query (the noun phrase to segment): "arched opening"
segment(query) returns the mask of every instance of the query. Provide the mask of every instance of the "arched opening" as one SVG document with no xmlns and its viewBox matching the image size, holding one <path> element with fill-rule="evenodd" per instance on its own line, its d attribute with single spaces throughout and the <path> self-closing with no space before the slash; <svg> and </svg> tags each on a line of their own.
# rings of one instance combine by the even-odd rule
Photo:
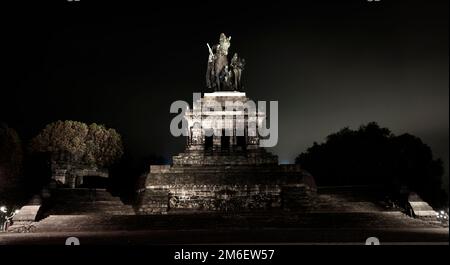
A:
<svg viewBox="0 0 450 265">
<path fill-rule="evenodd" d="M 224 151 L 229 151 L 230 147 L 230 136 L 226 136 L 225 129 L 222 130 L 221 143 L 221 150 Z"/>
<path fill-rule="evenodd" d="M 210 132 L 211 136 L 206 136 L 209 134 L 208 131 L 205 130 L 205 147 L 204 145 L 205 151 L 212 151 L 213 147 L 213 136 L 211 131 L 211 134 Z M 211 130 L 213 129 L 208 129 Z"/>
<path fill-rule="evenodd" d="M 213 146 L 213 137 L 211 136 L 205 136 L 205 150 L 212 150 Z"/>
<path fill-rule="evenodd" d="M 238 148 L 242 150 L 246 150 L 247 142 L 247 128 L 245 128 L 244 131 L 244 136 L 236 136 L 236 144 Z"/>
<path fill-rule="evenodd" d="M 237 136 L 236 139 L 236 143 L 237 147 L 238 147 L 243 150 L 247 149 L 246 148 L 246 141 L 245 136 Z"/>
</svg>

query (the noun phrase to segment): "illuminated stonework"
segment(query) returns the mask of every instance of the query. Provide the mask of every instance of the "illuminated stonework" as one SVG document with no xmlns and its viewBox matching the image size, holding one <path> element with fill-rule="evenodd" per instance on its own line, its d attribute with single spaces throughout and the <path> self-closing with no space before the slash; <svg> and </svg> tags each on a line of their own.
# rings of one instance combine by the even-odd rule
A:
<svg viewBox="0 0 450 265">
<path fill-rule="evenodd" d="M 256 113 L 248 112 L 243 113 L 242 118 L 235 118 L 236 112 L 229 112 L 225 108 L 221 111 L 209 111 L 208 107 L 211 102 L 232 102 L 240 106 L 248 100 L 244 92 L 225 91 L 207 93 L 199 100 L 203 108 L 195 111 L 195 103 L 192 110 L 186 111 L 186 118 L 189 129 L 185 151 L 173 157 L 173 165 L 151 165 L 139 203 L 138 214 L 148 214 L 184 211 L 249 211 L 273 209 L 305 209 L 309 207 L 311 197 L 315 191 L 314 179 L 297 165 L 278 165 L 278 158 L 258 145 L 260 138 L 258 134 L 249 133 L 250 122 L 257 122 L 259 127 L 264 114 L 260 112 Z M 221 135 L 206 136 L 205 127 L 214 130 L 223 131 Z M 243 133 L 237 133 L 235 124 L 243 121 Z M 203 127 L 199 121 L 207 117 L 211 124 L 203 123 Z M 227 135 L 224 130 L 232 130 Z M 226 120 L 217 124 L 217 120 Z"/>
<path fill-rule="evenodd" d="M 203 97 L 193 104 L 193 109 L 188 110 L 185 115 L 188 125 L 188 134 L 185 152 L 173 157 L 173 161 L 174 165 L 223 165 L 256 164 L 277 164 L 278 160 L 276 156 L 268 153 L 263 149 L 259 147 L 259 143 L 260 137 L 256 128 L 262 126 L 262 122 L 265 117 L 264 112 L 246 111 L 243 107 L 249 100 L 243 92 L 232 92 L 223 92 L 205 93 Z M 217 104 L 220 104 L 220 110 L 217 110 Z"/>
<path fill-rule="evenodd" d="M 308 209 L 316 190 L 314 179 L 297 165 L 278 165 L 278 158 L 260 146 L 260 142 L 267 140 L 262 137 L 260 128 L 264 128 L 265 110 L 255 106 L 242 90 L 241 76 L 245 61 L 234 54 L 229 70 L 227 56 L 231 38 L 221 33 L 219 44 L 209 47 L 209 54 L 206 78 L 206 84 L 209 89 L 214 89 L 214 93 L 204 93 L 203 97 L 194 97 L 193 108 L 187 110 L 184 117 L 187 124 L 185 133 L 187 140 L 185 151 L 173 157 L 173 165 L 151 165 L 140 195 L 140 201 L 137 208 L 139 214 L 157 214 L 181 211 L 252 211 L 272 209 Z"/>
</svg>

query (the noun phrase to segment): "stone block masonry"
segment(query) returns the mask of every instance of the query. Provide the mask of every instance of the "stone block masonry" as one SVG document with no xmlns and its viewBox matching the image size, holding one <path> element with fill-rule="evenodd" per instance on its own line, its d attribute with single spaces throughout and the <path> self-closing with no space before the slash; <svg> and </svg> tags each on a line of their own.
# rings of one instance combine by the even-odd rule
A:
<svg viewBox="0 0 450 265">
<path fill-rule="evenodd" d="M 260 165 L 206 166 L 185 166 L 176 165 L 172 166 L 152 166 L 146 182 L 145 192 L 141 194 L 138 209 L 138 214 L 154 214 L 184 211 L 241 211 L 282 210 L 292 210 L 307 209 L 313 201 L 316 188 L 312 177 L 297 166 L 271 165 L 264 166 Z"/>
<path fill-rule="evenodd" d="M 185 151 L 173 157 L 173 165 L 151 165 L 147 178 L 138 202 L 137 209 L 138 214 L 163 214 L 182 211 L 237 211 L 241 212 L 254 211 L 263 211 L 272 209 L 285 210 L 307 210 L 313 201 L 316 188 L 313 177 L 296 165 L 278 165 L 278 158 L 258 145 L 260 135 L 249 135 L 248 127 L 252 117 L 264 117 L 265 113 L 256 113 L 246 112 L 242 119 L 245 121 L 244 136 L 238 136 L 234 130 L 232 135 L 208 136 L 200 125 L 195 121 L 208 114 L 214 114 L 208 118 L 215 120 L 221 120 L 223 116 L 230 115 L 229 119 L 237 119 L 225 111 L 211 112 L 207 108 L 195 111 L 191 110 L 186 113 L 185 117 L 189 125 L 189 134 L 187 138 Z M 204 97 L 199 99 L 199 103 L 207 105 L 213 102 L 232 102 L 237 105 L 242 105 L 249 100 L 244 92 L 228 91 L 219 91 L 212 93 L 205 93 Z M 216 130 L 224 128 L 212 128 Z"/>
</svg>

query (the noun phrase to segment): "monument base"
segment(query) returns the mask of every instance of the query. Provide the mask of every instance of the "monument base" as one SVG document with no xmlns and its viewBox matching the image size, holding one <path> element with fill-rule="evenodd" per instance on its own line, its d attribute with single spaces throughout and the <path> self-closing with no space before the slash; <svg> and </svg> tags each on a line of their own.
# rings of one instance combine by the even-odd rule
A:
<svg viewBox="0 0 450 265">
<path fill-rule="evenodd" d="M 146 181 L 145 190 L 141 195 L 137 214 L 162 214 L 183 211 L 236 211 L 240 212 L 277 209 L 287 210 L 296 209 L 302 209 L 307 210 L 310 206 L 316 190 L 314 179 L 296 165 L 250 165 L 206 165 L 200 166 L 190 165 L 156 166 L 152 165 Z"/>
</svg>

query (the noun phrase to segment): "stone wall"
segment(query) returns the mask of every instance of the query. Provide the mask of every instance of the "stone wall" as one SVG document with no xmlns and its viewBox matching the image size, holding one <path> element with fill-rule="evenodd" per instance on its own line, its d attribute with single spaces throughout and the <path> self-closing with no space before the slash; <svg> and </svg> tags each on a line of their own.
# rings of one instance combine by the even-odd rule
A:
<svg viewBox="0 0 450 265">
<path fill-rule="evenodd" d="M 138 212 L 140 214 L 166 214 L 167 212 L 188 211 L 219 211 L 230 212 L 239 211 L 243 212 L 247 211 L 270 210 L 305 210 L 309 208 L 313 202 L 312 191 L 303 185 L 292 186 L 266 185 L 256 185 L 179 185 L 167 186 L 163 188 L 148 189 L 141 195 Z"/>
<path fill-rule="evenodd" d="M 63 164 L 59 164 L 54 162 L 52 164 L 52 178 L 59 184 L 66 187 L 75 188 L 83 184 L 84 177 L 91 176 L 95 176 L 103 178 L 108 178 L 109 174 L 107 169 L 100 169 L 96 167 L 92 167 L 81 165 L 71 164 L 67 163 Z"/>
<path fill-rule="evenodd" d="M 150 214 L 182 211 L 247 211 L 277 209 L 291 210 L 298 209 L 306 209 L 311 204 L 316 188 L 312 177 L 295 165 L 287 166 L 272 165 L 268 166 L 255 165 L 235 166 L 151 166 L 150 172 L 147 178 L 145 192 L 141 194 L 138 209 L 139 214 Z"/>
<path fill-rule="evenodd" d="M 246 152 L 237 152 L 235 151 L 230 154 L 225 153 L 217 153 L 217 152 L 210 154 L 208 152 L 200 151 L 191 151 L 185 152 L 173 157 L 173 161 L 174 165 L 256 165 L 265 164 L 278 165 L 278 157 L 272 154 L 267 152 L 263 149 L 257 149 L 255 150 L 249 150 Z"/>
<path fill-rule="evenodd" d="M 169 192 L 166 188 L 158 188 L 160 189 L 155 188 L 156 189 L 147 189 L 139 194 L 139 197 L 137 205 L 137 214 L 143 215 L 150 214 L 166 214 L 168 210 Z"/>
<path fill-rule="evenodd" d="M 206 210 L 215 211 L 217 210 L 224 211 L 262 209 L 277 208 L 281 207 L 281 199 L 280 195 L 281 189 L 279 185 L 259 185 L 185 185 L 171 186 L 169 196 L 169 209 L 183 209 Z"/>
<path fill-rule="evenodd" d="M 231 166 L 227 165 L 218 165 L 214 166 L 210 165 L 198 166 L 180 166 L 176 165 L 170 166 L 165 165 L 163 166 L 151 166 L 145 184 L 145 188 L 152 188 L 160 186 L 177 185 L 183 184 L 184 185 L 252 185 L 256 184 L 263 185 L 265 184 L 270 185 L 306 184 L 312 188 L 315 188 L 314 180 L 311 176 L 296 165 L 289 166 L 279 165 L 235 165 Z"/>
</svg>

